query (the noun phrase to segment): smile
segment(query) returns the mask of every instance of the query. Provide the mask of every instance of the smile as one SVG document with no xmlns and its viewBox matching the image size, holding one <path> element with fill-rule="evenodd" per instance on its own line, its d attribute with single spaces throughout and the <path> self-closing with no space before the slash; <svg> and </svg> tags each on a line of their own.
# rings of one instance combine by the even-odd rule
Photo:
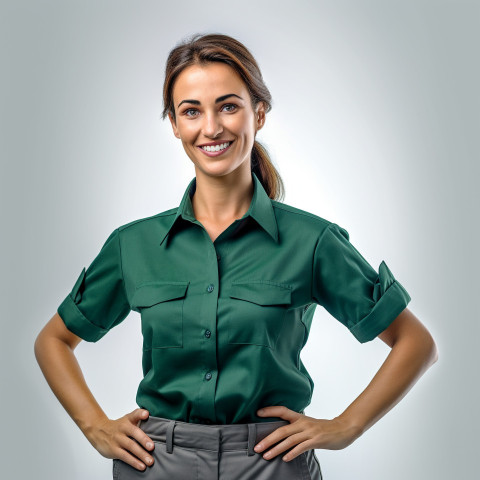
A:
<svg viewBox="0 0 480 480">
<path fill-rule="evenodd" d="M 209 156 L 217 156 L 228 150 L 233 142 L 226 142 L 224 143 L 223 143 L 211 146 L 205 146 L 197 147 L 200 149 L 206 154 Z"/>
</svg>

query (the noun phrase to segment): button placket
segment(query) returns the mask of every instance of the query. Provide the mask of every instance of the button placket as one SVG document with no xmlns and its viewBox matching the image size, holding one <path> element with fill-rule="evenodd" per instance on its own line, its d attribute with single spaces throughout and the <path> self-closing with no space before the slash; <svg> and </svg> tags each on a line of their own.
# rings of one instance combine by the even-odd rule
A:
<svg viewBox="0 0 480 480">
<path fill-rule="evenodd" d="M 202 354 L 199 358 L 199 378 L 200 382 L 196 405 L 194 407 L 193 414 L 202 412 L 200 418 L 209 418 L 211 419 L 215 417 L 215 387 L 217 378 L 215 375 L 218 369 L 216 350 L 216 332 L 217 324 L 218 296 L 220 289 L 219 255 L 209 238 L 211 249 L 211 253 L 204 258 L 208 259 L 205 265 L 204 276 L 207 280 L 203 287 L 203 305 L 201 306 L 203 327 L 200 334 L 203 339 Z"/>
</svg>

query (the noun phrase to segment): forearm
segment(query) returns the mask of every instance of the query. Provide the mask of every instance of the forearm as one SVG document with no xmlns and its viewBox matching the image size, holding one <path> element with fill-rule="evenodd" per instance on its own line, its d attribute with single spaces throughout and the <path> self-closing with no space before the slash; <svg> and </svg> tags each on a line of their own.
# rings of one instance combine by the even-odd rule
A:
<svg viewBox="0 0 480 480">
<path fill-rule="evenodd" d="M 434 342 L 427 336 L 416 337 L 411 335 L 399 339 L 393 346 L 388 356 L 372 380 L 366 388 L 349 406 L 339 417 L 350 425 L 357 428 L 359 432 L 364 433 L 398 403 L 402 399 L 425 372 L 436 360 L 436 348 Z"/>
<path fill-rule="evenodd" d="M 38 363 L 50 387 L 64 408 L 87 437 L 91 427 L 100 420 L 108 418 L 97 402 L 87 385 L 81 369 L 72 349 L 58 338 L 40 335 L 35 342 L 35 355 Z"/>
</svg>

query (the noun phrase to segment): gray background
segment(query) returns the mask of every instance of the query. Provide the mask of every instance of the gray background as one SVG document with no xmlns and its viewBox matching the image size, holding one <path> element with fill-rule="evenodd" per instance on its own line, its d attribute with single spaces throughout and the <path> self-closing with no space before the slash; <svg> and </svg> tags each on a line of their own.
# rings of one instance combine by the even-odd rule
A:
<svg viewBox="0 0 480 480">
<path fill-rule="evenodd" d="M 177 206 L 195 170 L 167 123 L 160 120 L 163 71 L 168 52 L 182 37 L 197 32 L 228 33 L 246 44 L 256 56 L 275 104 L 259 137 L 269 149 L 286 185 L 285 203 L 310 211 L 347 228 L 352 242 L 376 269 L 383 259 L 413 297 L 409 307 L 431 331 L 439 347 L 440 359 L 395 408 L 348 448 L 339 451 L 316 450 L 326 479 L 469 479 L 477 476 L 479 418 L 478 353 L 478 226 L 479 42 L 479 2 L 418 0 L 257 2 L 177 1 L 67 1 L 13 0 L 0 3 L 1 87 L 1 260 L 2 333 L 0 340 L 2 434 L 1 438 L 2 478 L 76 479 L 111 479 L 111 460 L 105 459 L 89 443 L 51 392 L 34 358 L 33 340 L 71 289 L 82 268 L 89 265 L 112 230 L 121 224 Z M 379 339 L 360 345 L 341 324 L 319 307 L 302 358 L 315 382 L 314 398 L 306 413 L 317 418 L 332 418 L 340 413 L 362 392 L 390 351 Z M 115 419 L 136 408 L 135 395 L 141 376 L 141 337 L 138 314 L 134 313 L 95 345 L 83 341 L 75 351 L 90 388 L 108 415 Z"/>
</svg>

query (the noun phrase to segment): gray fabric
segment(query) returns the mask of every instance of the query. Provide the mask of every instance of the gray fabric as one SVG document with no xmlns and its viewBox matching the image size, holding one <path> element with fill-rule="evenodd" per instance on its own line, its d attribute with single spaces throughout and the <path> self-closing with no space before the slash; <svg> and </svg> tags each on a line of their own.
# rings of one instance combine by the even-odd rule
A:
<svg viewBox="0 0 480 480">
<path fill-rule="evenodd" d="M 154 464 L 143 471 L 139 471 L 119 459 L 113 459 L 113 480 L 134 480 L 138 479 L 157 480 L 289 480 L 323 480 L 319 463 L 314 450 L 308 450 L 289 462 L 285 462 L 281 459 L 285 452 L 270 460 L 264 460 L 262 454 L 252 450 L 257 443 L 278 428 L 289 423 L 285 421 L 265 422 L 244 424 L 210 425 L 181 422 L 165 418 L 151 416 L 146 420 L 140 421 L 138 425 L 154 442 L 155 448 L 151 454 L 154 458 Z"/>
</svg>

